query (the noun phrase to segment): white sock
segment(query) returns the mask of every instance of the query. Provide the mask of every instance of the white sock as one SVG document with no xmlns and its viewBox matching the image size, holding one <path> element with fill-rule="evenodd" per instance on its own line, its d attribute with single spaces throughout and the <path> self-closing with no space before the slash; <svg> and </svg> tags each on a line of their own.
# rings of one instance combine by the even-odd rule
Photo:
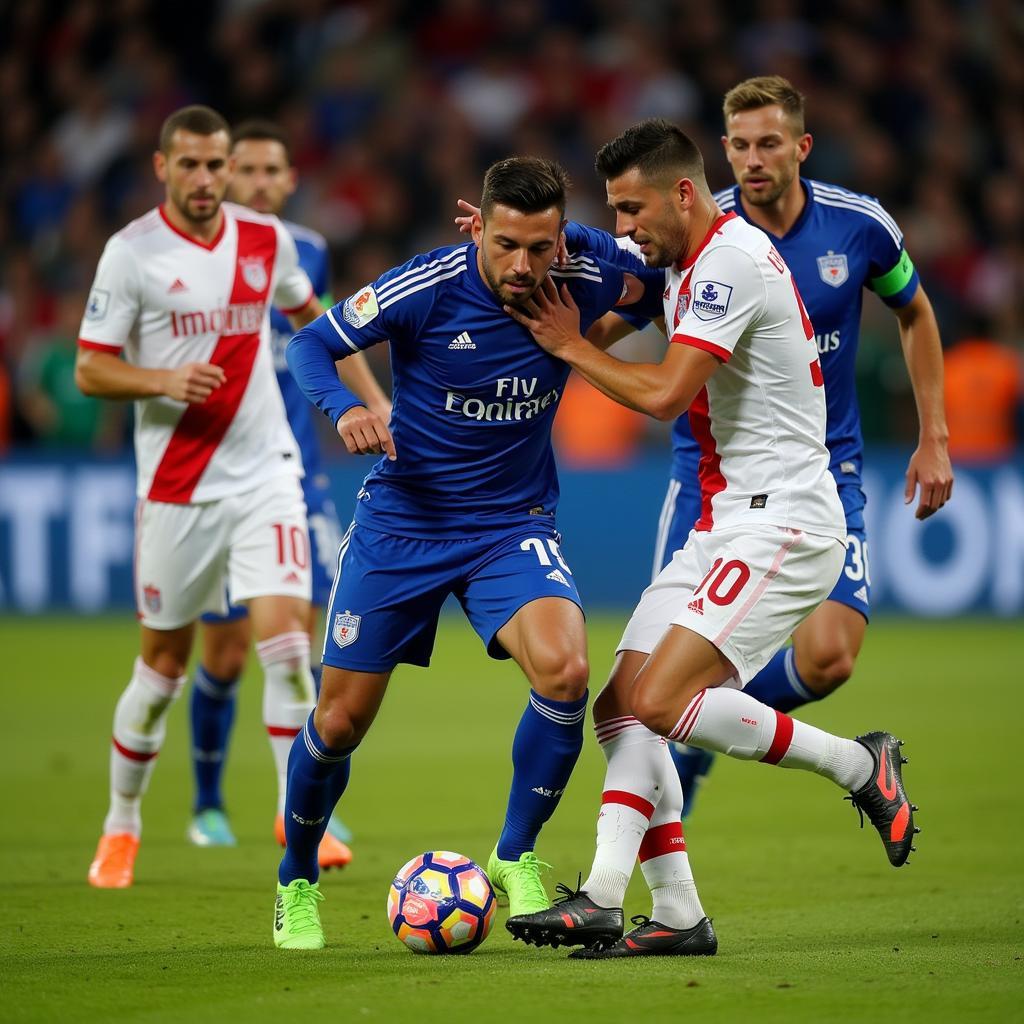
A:
<svg viewBox="0 0 1024 1024">
<path fill-rule="evenodd" d="M 663 789 L 659 759 L 665 751 L 663 740 L 630 715 L 596 724 L 595 731 L 608 763 L 597 824 L 596 852 L 591 871 L 582 887 L 594 902 L 604 907 L 621 907 L 640 846 Z"/>
<path fill-rule="evenodd" d="M 274 758 L 278 779 L 277 814 L 283 814 L 286 794 L 288 757 L 294 738 L 300 731 L 315 703 L 315 689 L 309 665 L 310 642 L 306 632 L 296 631 L 281 634 L 256 644 L 256 651 L 264 672 L 263 716 Z"/>
<path fill-rule="evenodd" d="M 184 686 L 185 675 L 176 679 L 164 676 L 147 666 L 139 656 L 135 662 L 132 676 L 115 709 L 110 762 L 110 804 L 103 828 L 104 834 L 129 832 L 138 837 L 141 833 L 141 799 L 146 789 L 165 736 L 167 711 Z"/>
<path fill-rule="evenodd" d="M 683 797 L 680 782 L 666 744 L 663 748 L 663 792 L 639 850 L 638 858 L 652 897 L 651 919 L 670 928 L 690 929 L 706 916 L 701 904 L 690 866 L 682 824 Z"/>
<path fill-rule="evenodd" d="M 831 780 L 844 789 L 855 790 L 865 784 L 873 771 L 873 761 L 867 749 L 855 741 L 832 735 L 775 710 L 739 690 L 728 687 L 701 690 L 688 705 L 669 738 L 745 760 L 759 759 L 766 763 L 812 771 Z"/>
</svg>

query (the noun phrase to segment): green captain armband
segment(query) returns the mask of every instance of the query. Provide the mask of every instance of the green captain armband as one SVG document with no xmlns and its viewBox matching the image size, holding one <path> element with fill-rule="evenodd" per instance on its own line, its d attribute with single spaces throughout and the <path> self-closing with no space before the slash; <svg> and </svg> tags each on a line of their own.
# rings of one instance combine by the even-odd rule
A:
<svg viewBox="0 0 1024 1024">
<path fill-rule="evenodd" d="M 335 304 L 334 301 L 333 296 L 329 290 L 322 295 L 318 296 L 319 301 L 324 309 L 330 309 Z"/>
<path fill-rule="evenodd" d="M 905 249 L 901 251 L 899 259 L 895 266 L 886 273 L 870 280 L 870 286 L 881 298 L 885 299 L 900 292 L 907 285 L 915 271 L 914 265 Z"/>
</svg>

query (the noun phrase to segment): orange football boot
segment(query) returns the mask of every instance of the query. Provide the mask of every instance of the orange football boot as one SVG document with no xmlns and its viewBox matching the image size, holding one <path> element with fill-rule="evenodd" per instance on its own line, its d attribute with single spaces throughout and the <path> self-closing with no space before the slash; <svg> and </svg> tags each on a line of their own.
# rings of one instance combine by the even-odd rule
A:
<svg viewBox="0 0 1024 1024">
<path fill-rule="evenodd" d="M 131 833 L 114 833 L 101 836 L 95 855 L 88 872 L 88 880 L 91 885 L 98 888 L 112 889 L 127 888 L 133 884 L 134 863 L 140 844 L 139 838 Z"/>
<path fill-rule="evenodd" d="M 344 867 L 351 862 L 353 855 L 351 849 L 345 844 L 328 833 L 325 833 L 318 847 L 318 862 L 321 869 L 340 868 Z M 283 815 L 278 815 L 275 820 L 274 829 L 276 838 L 281 848 L 286 846 L 285 828 Z"/>
</svg>

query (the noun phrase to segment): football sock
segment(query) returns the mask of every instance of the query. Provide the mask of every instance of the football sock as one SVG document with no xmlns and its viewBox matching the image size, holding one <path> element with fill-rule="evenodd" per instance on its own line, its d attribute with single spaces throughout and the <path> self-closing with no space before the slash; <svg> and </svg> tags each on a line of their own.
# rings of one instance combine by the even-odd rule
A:
<svg viewBox="0 0 1024 1024">
<path fill-rule="evenodd" d="M 588 693 L 574 701 L 559 701 L 544 697 L 531 689 L 527 706 L 518 725 L 512 747 L 513 776 L 504 824 L 497 846 L 498 857 L 503 860 L 517 861 L 522 853 L 533 850 L 539 832 L 556 808 L 581 751 Z"/>
<path fill-rule="evenodd" d="M 770 707 L 783 712 L 789 712 L 806 704 L 821 699 L 819 695 L 810 690 L 800 676 L 795 661 L 795 649 L 791 646 L 777 652 L 769 662 L 751 681 L 744 689 L 745 693 Z"/>
<path fill-rule="evenodd" d="M 279 781 L 277 813 L 283 813 L 288 773 L 289 755 L 294 739 L 301 729 L 315 702 L 313 683 L 309 663 L 309 636 L 304 632 L 296 631 L 278 635 L 256 644 L 256 650 L 264 672 L 263 717 L 275 761 Z"/>
<path fill-rule="evenodd" d="M 210 808 L 223 808 L 221 782 L 231 729 L 234 718 L 239 679 L 221 679 L 214 676 L 201 664 L 196 670 L 191 693 L 190 710 L 193 767 L 196 784 L 195 813 Z"/>
<path fill-rule="evenodd" d="M 664 741 L 631 716 L 622 716 L 595 724 L 595 730 L 607 762 L 600 812 L 598 816 L 595 857 L 590 873 L 582 886 L 594 902 L 604 907 L 621 907 L 630 876 L 651 818 L 664 790 L 663 773 L 663 758 L 667 758 Z"/>
<path fill-rule="evenodd" d="M 286 850 L 279 868 L 279 881 L 286 886 L 299 877 L 315 884 L 319 877 L 318 849 L 333 809 L 347 786 L 350 775 L 350 756 L 355 747 L 333 749 L 324 744 L 316 731 L 311 713 L 293 742 L 288 761 L 287 797 L 284 811 Z"/>
<path fill-rule="evenodd" d="M 133 674 L 115 709 L 110 762 L 110 805 L 103 827 L 104 834 L 129 832 L 138 837 L 141 833 L 141 798 L 145 791 L 166 732 L 166 713 L 185 683 L 185 677 L 171 678 L 162 675 L 146 665 L 139 656 L 135 662 Z"/>
<path fill-rule="evenodd" d="M 687 707 L 668 738 L 748 760 L 758 759 L 766 763 L 809 770 L 828 778 L 844 789 L 855 790 L 865 784 L 873 771 L 873 760 L 866 748 L 854 740 L 837 737 L 768 707 L 740 690 L 722 686 L 700 691 Z"/>
<path fill-rule="evenodd" d="M 663 791 L 639 849 L 638 856 L 643 874 L 652 895 L 651 919 L 671 928 L 688 929 L 697 924 L 705 915 L 692 874 L 681 819 L 683 807 L 682 791 L 677 772 L 665 745 L 662 772 Z"/>
</svg>

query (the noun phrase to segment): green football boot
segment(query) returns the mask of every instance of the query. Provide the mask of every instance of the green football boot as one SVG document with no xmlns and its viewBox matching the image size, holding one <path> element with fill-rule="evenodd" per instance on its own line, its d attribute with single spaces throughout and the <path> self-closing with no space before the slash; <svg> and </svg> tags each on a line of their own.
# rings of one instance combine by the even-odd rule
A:
<svg viewBox="0 0 1024 1024">
<path fill-rule="evenodd" d="M 517 861 L 502 860 L 498 857 L 497 845 L 488 860 L 487 873 L 498 898 L 499 905 L 509 905 L 509 917 L 538 912 L 549 908 L 551 904 L 541 879 L 541 869 L 552 866 L 539 860 L 533 851 L 523 852 Z"/>
<path fill-rule="evenodd" d="M 275 947 L 286 949 L 311 950 L 322 949 L 325 945 L 325 939 L 319 916 L 318 903 L 324 899 L 317 883 L 312 885 L 304 879 L 297 879 L 285 886 L 278 884 L 275 905 L 273 933 Z"/>
</svg>

